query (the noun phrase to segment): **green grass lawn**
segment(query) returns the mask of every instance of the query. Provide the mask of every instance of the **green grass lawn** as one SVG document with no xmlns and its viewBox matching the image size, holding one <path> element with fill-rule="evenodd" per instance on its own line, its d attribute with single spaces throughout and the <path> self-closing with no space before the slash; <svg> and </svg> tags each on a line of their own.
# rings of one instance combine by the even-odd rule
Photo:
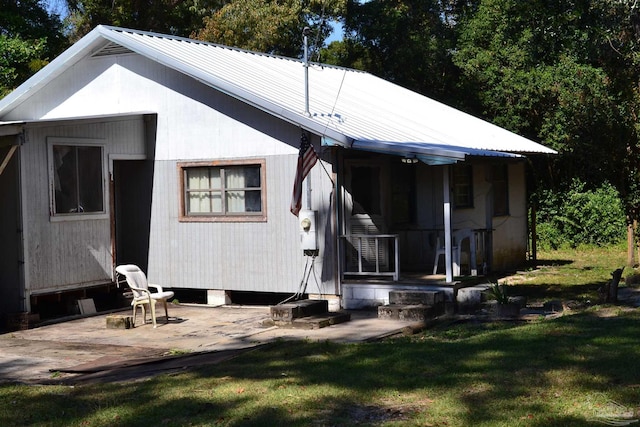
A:
<svg viewBox="0 0 640 427">
<path fill-rule="evenodd" d="M 370 425 L 401 426 L 593 426 L 607 419 L 627 420 L 640 418 L 640 309 L 593 304 L 555 319 L 530 322 L 483 322 L 476 320 L 443 322 L 421 334 L 374 343 L 352 344 L 281 342 L 221 364 L 139 382 L 71 387 L 0 385 L 0 425 L 59 426 L 335 426 Z M 507 279 L 515 292 L 523 290 L 540 299 L 550 292 L 550 298 L 595 298 L 594 292 L 625 259 L 622 247 L 622 259 L 617 250 L 541 254 L 542 267 Z"/>
</svg>

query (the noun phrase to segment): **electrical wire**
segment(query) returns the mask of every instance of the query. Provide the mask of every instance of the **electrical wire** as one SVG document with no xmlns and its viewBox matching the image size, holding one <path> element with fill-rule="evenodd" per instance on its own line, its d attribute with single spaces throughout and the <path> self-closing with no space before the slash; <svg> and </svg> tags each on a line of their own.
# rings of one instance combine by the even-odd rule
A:
<svg viewBox="0 0 640 427">
<path fill-rule="evenodd" d="M 294 294 L 282 301 L 275 305 L 281 305 L 286 303 L 292 300 L 298 300 L 303 296 L 306 291 L 307 286 L 309 278 L 312 272 L 316 255 L 311 256 L 308 256 L 307 255 L 302 278 L 299 285 L 298 290 Z M 308 264 L 311 259 L 311 265 Z"/>
</svg>

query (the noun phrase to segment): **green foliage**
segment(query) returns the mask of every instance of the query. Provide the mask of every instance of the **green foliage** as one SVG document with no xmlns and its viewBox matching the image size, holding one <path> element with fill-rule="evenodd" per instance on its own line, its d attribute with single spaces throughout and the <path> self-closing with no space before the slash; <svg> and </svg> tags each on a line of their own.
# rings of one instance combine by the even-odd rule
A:
<svg viewBox="0 0 640 427">
<path fill-rule="evenodd" d="M 574 180 L 569 188 L 562 192 L 543 191 L 537 211 L 537 220 L 538 244 L 541 249 L 554 249 L 567 246 L 574 248 L 584 244 L 589 245 L 604 246 L 624 239 L 626 231 L 626 220 L 623 206 L 617 191 L 609 184 L 605 184 L 594 190 L 587 190 L 584 183 Z"/>
<path fill-rule="evenodd" d="M 452 95 L 457 79 L 457 71 L 451 61 L 450 53 L 453 47 L 453 28 L 446 19 L 445 2 L 433 0 L 374 0 L 366 2 L 354 0 L 347 2 L 347 11 L 344 22 L 345 30 L 344 49 L 340 65 L 360 68 L 410 89 L 437 99 L 454 103 Z"/>
<path fill-rule="evenodd" d="M 223 0 L 188 0 L 184 1 L 170 0 L 133 0 L 121 2 L 115 2 L 111 0 L 67 0 L 67 6 L 70 13 L 68 20 L 70 24 L 70 38 L 75 41 L 79 39 L 100 24 L 151 31 L 182 36 L 188 36 L 202 27 L 202 20 L 227 2 Z"/>
<path fill-rule="evenodd" d="M 49 15 L 46 10 L 46 2 L 39 0 L 18 1 L 0 0 L 0 97 L 3 97 L 45 65 L 65 48 L 67 44 L 63 34 L 63 28 L 60 19 L 55 15 Z"/>
<path fill-rule="evenodd" d="M 624 201 L 625 212 L 631 218 L 637 218 L 640 213 L 640 192 L 638 188 L 640 148 L 637 121 L 640 111 L 640 101 L 637 83 L 640 79 L 639 66 L 640 14 L 629 2 L 591 1 L 533 0 L 525 2 L 509 0 L 485 0 L 478 3 L 478 7 L 465 13 L 457 23 L 458 38 L 452 61 L 464 72 L 460 87 L 473 89 L 476 113 L 506 128 L 533 139 L 539 140 L 559 151 L 560 155 L 534 160 L 539 184 L 549 189 L 559 189 L 563 183 L 577 177 L 593 188 L 606 181 L 616 188 Z M 543 225 L 541 231 L 555 238 L 555 228 Z M 564 215 L 563 227 L 572 228 L 573 218 Z"/>
<path fill-rule="evenodd" d="M 39 69 L 44 44 L 44 40 L 38 40 L 30 41 L 17 38 L 9 38 L 4 35 L 0 34 L 0 98 L 6 95 L 18 85 Z"/>
<path fill-rule="evenodd" d="M 495 299 L 498 304 L 506 304 L 509 302 L 509 298 L 506 287 L 495 282 L 491 284 L 487 292 L 494 299 Z"/>
<path fill-rule="evenodd" d="M 327 22 L 342 14 L 345 0 L 308 0 L 304 1 L 294 0 L 277 1 L 265 0 L 232 0 L 204 19 L 204 27 L 192 35 L 197 39 L 263 52 L 295 57 L 301 56 L 303 45 L 303 30 L 306 26 L 311 30 L 308 39 L 311 60 L 315 55 L 316 47 L 323 44 L 325 39 L 330 35 L 331 29 Z"/>
</svg>

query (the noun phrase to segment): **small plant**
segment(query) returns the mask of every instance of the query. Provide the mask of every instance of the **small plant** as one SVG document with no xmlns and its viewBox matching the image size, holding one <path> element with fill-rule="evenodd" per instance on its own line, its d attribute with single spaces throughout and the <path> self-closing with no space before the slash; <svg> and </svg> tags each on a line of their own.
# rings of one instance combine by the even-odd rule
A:
<svg viewBox="0 0 640 427">
<path fill-rule="evenodd" d="M 509 297 L 506 291 L 506 287 L 497 283 L 492 283 L 488 291 L 491 297 L 492 297 L 496 300 L 498 304 L 505 304 L 509 303 Z"/>
<path fill-rule="evenodd" d="M 188 350 L 177 349 L 173 348 L 174 349 L 169 349 L 169 351 L 165 353 L 165 355 L 174 356 L 179 356 L 184 355 L 192 353 Z"/>
</svg>

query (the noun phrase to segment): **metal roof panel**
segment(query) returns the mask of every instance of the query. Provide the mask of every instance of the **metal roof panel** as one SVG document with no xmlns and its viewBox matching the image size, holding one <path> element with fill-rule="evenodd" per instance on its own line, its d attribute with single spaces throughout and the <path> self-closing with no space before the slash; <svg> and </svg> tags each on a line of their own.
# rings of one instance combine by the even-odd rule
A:
<svg viewBox="0 0 640 427">
<path fill-rule="evenodd" d="M 67 61 L 71 62 L 79 60 L 83 53 L 104 55 L 134 52 L 186 74 L 214 88 L 274 115 L 348 147 L 355 141 L 376 141 L 390 143 L 396 148 L 402 144 L 413 144 L 414 148 L 430 145 L 442 150 L 449 146 L 452 151 L 488 155 L 503 155 L 507 152 L 516 153 L 556 153 L 549 148 L 482 120 L 362 71 L 314 63 L 309 64 L 308 92 L 309 96 L 309 116 L 305 112 L 305 89 L 304 64 L 301 60 L 259 53 L 178 37 L 106 26 L 99 26 L 6 98 L 0 101 L 0 114 L 34 88 L 63 71 Z"/>
</svg>

